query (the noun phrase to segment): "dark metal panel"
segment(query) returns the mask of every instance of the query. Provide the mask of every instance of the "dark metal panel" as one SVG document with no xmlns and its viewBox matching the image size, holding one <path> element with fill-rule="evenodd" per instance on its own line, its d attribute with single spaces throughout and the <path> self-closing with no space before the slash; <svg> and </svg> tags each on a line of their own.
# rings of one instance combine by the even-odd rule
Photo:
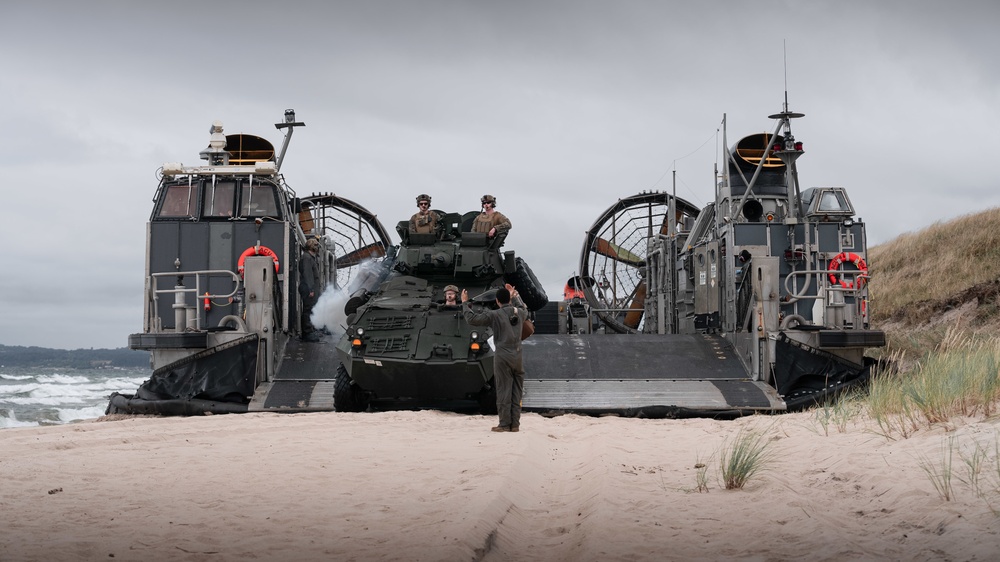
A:
<svg viewBox="0 0 1000 562">
<path fill-rule="evenodd" d="M 309 381 L 276 381 L 272 383 L 265 383 L 258 387 L 257 392 L 248 407 L 249 411 L 305 412 L 328 411 L 334 411 L 334 402 L 335 380 L 311 380 Z"/>
<path fill-rule="evenodd" d="M 526 377 L 523 408 L 529 411 L 569 411 L 662 417 L 672 411 L 727 411 L 735 409 L 779 411 L 785 409 L 784 401 L 769 387 L 747 380 L 714 381 L 686 380 L 537 380 Z"/>
<path fill-rule="evenodd" d="M 129 335 L 129 348 L 134 349 L 172 349 L 195 348 L 206 348 L 207 344 L 207 332 L 188 332 L 186 333 L 138 333 Z"/>
<path fill-rule="evenodd" d="M 273 409 L 283 407 L 306 406 L 312 393 L 317 381 L 284 381 L 280 384 L 276 384 L 271 387 L 264 404 L 264 409 Z"/>
<path fill-rule="evenodd" d="M 840 229 L 841 225 L 838 221 L 837 223 L 821 223 L 817 225 L 818 235 L 818 251 L 823 252 L 841 252 L 840 237 Z"/>
<path fill-rule="evenodd" d="M 760 223 L 740 223 L 733 225 L 734 237 L 734 245 L 738 246 L 751 245 L 763 246 L 767 244 L 767 225 Z"/>
<path fill-rule="evenodd" d="M 209 255 L 208 260 L 208 265 L 209 269 L 223 270 L 234 270 L 236 265 L 234 254 L 237 258 L 243 250 L 242 247 L 238 253 L 234 253 L 233 241 L 233 224 L 230 222 L 214 222 L 209 224 L 208 251 Z"/>
<path fill-rule="evenodd" d="M 886 345 L 885 333 L 880 330 L 821 330 L 819 333 L 819 347 L 824 348 L 857 347 L 880 347 Z"/>
<path fill-rule="evenodd" d="M 207 238 L 209 233 L 207 223 L 190 222 L 181 224 L 180 229 L 178 253 L 181 259 L 181 269 L 186 271 L 203 270 L 208 269 L 208 248 L 204 242 Z"/>
<path fill-rule="evenodd" d="M 318 342 L 305 342 L 295 339 L 288 340 L 278 372 L 275 376 L 275 380 L 311 380 L 334 379 L 340 362 L 334 343 L 330 337 L 324 337 Z"/>
<path fill-rule="evenodd" d="M 847 230 L 852 233 L 853 246 L 843 248 L 844 251 L 853 251 L 858 253 L 863 252 L 866 247 L 865 229 L 863 223 L 855 222 Z"/>
<path fill-rule="evenodd" d="M 712 383 L 722 395 L 729 406 L 737 408 L 768 408 L 772 406 L 771 402 L 758 386 L 742 381 L 725 380 L 723 381 L 712 381 Z"/>
<path fill-rule="evenodd" d="M 696 335 L 617 334 L 556 336 L 536 334 L 523 343 L 526 377 L 534 379 L 676 379 L 698 380 L 721 379 L 746 379 L 747 375 L 728 342 L 720 337 Z"/>
<path fill-rule="evenodd" d="M 208 225 L 203 223 L 178 221 L 151 222 L 150 229 L 150 248 L 149 269 L 150 273 L 167 273 L 179 271 L 175 262 L 179 259 L 180 271 L 206 270 L 208 262 L 208 250 L 204 242 L 208 234 Z M 168 294 L 159 296 L 159 310 L 164 328 L 174 327 L 173 295 Z M 158 282 L 157 288 L 161 290 L 175 287 L 176 278 L 161 278 Z M 185 287 L 194 288 L 195 280 L 193 276 L 185 276 L 181 279 Z M 186 297 L 186 305 L 197 306 L 196 297 L 192 294 Z"/>
<path fill-rule="evenodd" d="M 368 358 L 363 361 L 354 361 L 351 367 L 351 378 L 366 390 L 374 392 L 377 397 L 381 399 L 453 400 L 467 398 L 471 394 L 479 392 L 488 379 L 492 377 L 492 361 L 485 364 L 473 361 L 431 362 L 412 362 L 389 358 Z M 484 373 L 484 368 L 489 368 L 489 373 Z"/>
</svg>

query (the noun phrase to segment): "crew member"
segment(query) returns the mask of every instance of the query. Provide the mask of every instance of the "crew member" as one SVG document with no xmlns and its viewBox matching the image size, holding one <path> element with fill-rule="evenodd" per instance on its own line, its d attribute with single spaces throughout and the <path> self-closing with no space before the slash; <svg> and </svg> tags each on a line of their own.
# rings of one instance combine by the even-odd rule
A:
<svg viewBox="0 0 1000 562">
<path fill-rule="evenodd" d="M 302 332 L 302 341 L 315 342 L 321 340 L 311 320 L 311 314 L 319 296 L 321 281 L 319 267 L 316 259 L 319 247 L 318 239 L 310 238 L 306 245 L 306 250 L 303 254 L 299 263 L 300 273 L 299 290 L 302 300 L 301 326 Z"/>
<path fill-rule="evenodd" d="M 457 301 L 459 290 L 457 286 L 452 284 L 448 284 L 444 289 L 445 302 L 443 306 L 448 307 L 457 307 L 460 305 Z"/>
<path fill-rule="evenodd" d="M 488 193 L 481 198 L 482 211 L 474 220 L 472 227 L 473 232 L 487 233 L 489 238 L 493 238 L 499 234 L 508 232 L 512 227 L 510 220 L 501 213 L 495 210 L 496 204 L 496 198 Z"/>
<path fill-rule="evenodd" d="M 489 326 L 492 330 L 495 347 L 494 360 L 494 384 L 497 394 L 497 405 L 499 424 L 490 430 L 496 432 L 518 432 L 519 428 L 524 382 L 524 375 L 521 338 L 522 324 L 527 318 L 527 311 L 512 285 L 508 284 L 503 288 L 498 289 L 496 295 L 497 309 L 476 312 L 472 309 L 467 290 L 462 290 L 463 313 L 468 323 L 475 326 Z"/>
<path fill-rule="evenodd" d="M 416 197 L 416 200 L 419 211 L 411 216 L 409 223 L 409 233 L 436 233 L 438 225 L 438 216 L 436 212 L 430 210 L 431 198 L 428 194 L 421 194 Z"/>
</svg>

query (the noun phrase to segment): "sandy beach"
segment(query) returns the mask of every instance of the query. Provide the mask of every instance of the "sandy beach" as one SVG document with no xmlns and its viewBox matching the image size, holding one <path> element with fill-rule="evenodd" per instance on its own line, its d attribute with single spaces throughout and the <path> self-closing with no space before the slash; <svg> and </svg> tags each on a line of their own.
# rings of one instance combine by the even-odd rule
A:
<svg viewBox="0 0 1000 562">
<path fill-rule="evenodd" d="M 908 438 L 886 439 L 872 422 L 845 427 L 823 426 L 811 412 L 723 421 L 705 419 L 659 420 L 525 414 L 520 433 L 491 433 L 492 417 L 423 411 L 375 413 L 255 414 L 182 418 L 129 418 L 0 431 L 0 560 L 558 560 L 993 560 L 1000 552 L 1000 496 L 996 455 L 998 420 L 964 420 L 949 427 L 924 428 Z M 741 490 L 725 490 L 719 478 L 719 452 L 742 427 L 765 431 L 774 460 Z M 954 498 L 945 502 L 928 476 L 925 467 L 940 467 L 951 442 Z M 970 483 L 963 458 L 977 449 L 988 452 L 977 491 Z M 697 492 L 698 463 L 707 464 L 708 492 Z"/>
</svg>

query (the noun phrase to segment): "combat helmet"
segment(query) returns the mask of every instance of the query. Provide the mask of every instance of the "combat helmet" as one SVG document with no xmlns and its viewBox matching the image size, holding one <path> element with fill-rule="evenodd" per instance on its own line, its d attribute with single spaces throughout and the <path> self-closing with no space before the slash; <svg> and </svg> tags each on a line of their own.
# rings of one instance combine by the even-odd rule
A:
<svg viewBox="0 0 1000 562">
<path fill-rule="evenodd" d="M 481 204 L 490 203 L 495 207 L 496 207 L 496 199 L 493 195 L 487 194 L 482 196 L 481 200 Z"/>
<path fill-rule="evenodd" d="M 430 195 L 426 194 L 421 194 L 416 197 L 416 202 L 419 207 L 420 202 L 423 201 L 427 201 L 428 205 L 429 206 L 430 206 L 432 199 Z"/>
</svg>

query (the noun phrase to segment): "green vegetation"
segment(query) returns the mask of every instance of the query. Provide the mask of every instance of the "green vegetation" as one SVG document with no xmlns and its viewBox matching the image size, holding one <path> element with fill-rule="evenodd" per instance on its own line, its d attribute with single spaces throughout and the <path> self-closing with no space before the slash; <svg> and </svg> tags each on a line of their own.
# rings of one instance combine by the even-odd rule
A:
<svg viewBox="0 0 1000 562">
<path fill-rule="evenodd" d="M 906 438 L 922 427 L 930 428 L 935 424 L 944 424 L 959 416 L 981 416 L 986 419 L 995 413 L 1000 394 L 1000 338 L 971 337 L 958 332 L 950 332 L 936 348 L 913 363 L 911 367 L 902 371 L 880 371 L 873 374 L 867 394 L 862 396 L 864 410 L 878 425 L 883 435 L 889 438 L 896 436 Z M 835 408 L 848 409 L 850 405 L 840 405 Z M 817 419 L 824 417 L 817 413 Z"/>
<path fill-rule="evenodd" d="M 769 443 L 763 431 L 745 428 L 741 428 L 731 442 L 723 445 L 720 455 L 720 472 L 725 488 L 729 490 L 736 489 L 742 489 L 749 479 L 768 465 L 771 460 L 771 454 L 768 450 Z"/>
<path fill-rule="evenodd" d="M 708 466 L 707 462 L 704 462 L 699 458 L 694 466 L 696 470 L 696 490 L 700 493 L 705 493 L 709 491 L 707 474 Z"/>
<path fill-rule="evenodd" d="M 866 416 L 876 423 L 881 434 L 888 438 L 907 438 L 922 428 L 930 428 L 937 424 L 947 424 L 957 417 L 979 416 L 985 419 L 995 415 L 1000 397 L 1000 338 L 969 335 L 959 331 L 950 331 L 935 348 L 916 359 L 905 360 L 903 352 L 899 350 L 887 355 L 889 368 L 874 371 L 866 389 L 817 406 L 813 411 L 814 419 L 825 435 L 829 435 L 831 426 L 843 433 L 851 423 L 858 423 L 860 417 Z"/>
<path fill-rule="evenodd" d="M 886 331 L 888 344 L 885 349 L 871 351 L 889 362 L 891 368 L 874 373 L 866 394 L 847 397 L 816 410 L 816 420 L 827 435 L 831 425 L 841 428 L 856 413 L 870 415 L 886 438 L 906 438 L 922 428 L 946 423 L 958 416 L 994 416 L 1000 395 L 1000 207 L 934 225 L 918 232 L 905 234 L 890 242 L 869 249 L 872 326 Z"/>
<path fill-rule="evenodd" d="M 963 332 L 959 337 L 971 336 L 973 332 L 1000 336 L 1000 207 L 979 213 L 967 215 L 946 223 L 937 223 L 921 231 L 905 234 L 889 242 L 871 248 L 868 254 L 872 319 L 874 325 L 886 330 L 889 344 L 887 352 L 902 351 L 904 360 L 912 360 L 938 345 L 958 327 Z"/>
<path fill-rule="evenodd" d="M 953 454 L 955 446 L 955 440 L 953 436 L 948 440 L 948 444 L 942 448 L 942 457 L 940 463 L 936 463 L 926 458 L 921 458 L 919 462 L 921 467 L 927 474 L 931 482 L 937 491 L 940 497 L 945 501 L 951 501 L 954 496 L 954 490 L 952 486 L 953 469 L 952 466 Z"/>
<path fill-rule="evenodd" d="M 864 390 L 854 390 L 849 393 L 834 400 L 822 402 L 814 411 L 815 419 L 822 428 L 824 435 L 829 435 L 831 425 L 840 433 L 846 432 L 849 425 L 856 421 L 862 410 L 862 398 L 864 394 Z"/>
</svg>

